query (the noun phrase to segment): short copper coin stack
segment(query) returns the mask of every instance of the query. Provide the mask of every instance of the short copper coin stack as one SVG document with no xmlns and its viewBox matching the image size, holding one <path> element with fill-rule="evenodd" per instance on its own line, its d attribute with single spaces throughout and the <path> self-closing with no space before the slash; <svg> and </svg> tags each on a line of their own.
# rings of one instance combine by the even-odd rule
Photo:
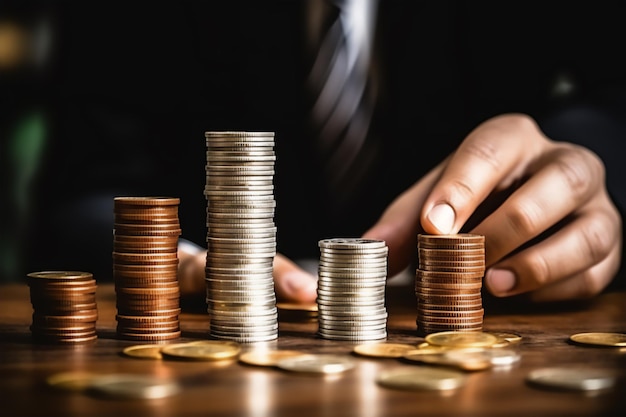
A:
<svg viewBox="0 0 626 417">
<path fill-rule="evenodd" d="M 485 259 L 484 236 L 471 234 L 443 235 L 432 235 L 418 234 L 418 266 L 416 273 L 415 289 L 417 300 L 417 332 L 423 335 L 443 331 L 482 331 L 484 311 L 482 303 L 482 280 L 485 270 Z"/>
<path fill-rule="evenodd" d="M 97 339 L 96 324 L 98 316 L 96 300 L 96 282 L 91 273 L 76 271 L 41 271 L 27 274 L 27 280 L 30 290 L 30 297 L 34 312 L 32 316 L 31 332 L 36 342 L 60 344 L 92 342 Z"/>
<path fill-rule="evenodd" d="M 117 334 L 119 338 L 130 340 L 155 342 L 174 339 L 180 337 L 179 317 L 180 311 L 180 290 L 177 277 L 178 259 L 177 251 L 178 241 L 181 231 L 178 216 L 179 199 L 170 197 L 115 197 L 114 203 L 113 273 L 117 298 Z"/>
</svg>

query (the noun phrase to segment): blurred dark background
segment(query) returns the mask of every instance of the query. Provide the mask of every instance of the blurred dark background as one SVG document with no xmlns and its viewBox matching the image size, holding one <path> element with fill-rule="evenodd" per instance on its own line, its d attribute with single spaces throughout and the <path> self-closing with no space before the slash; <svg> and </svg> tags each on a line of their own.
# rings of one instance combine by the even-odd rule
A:
<svg viewBox="0 0 626 417">
<path fill-rule="evenodd" d="M 477 123 L 496 114 L 509 111 L 527 112 L 537 118 L 548 135 L 558 140 L 576 141 L 597 151 L 607 164 L 609 188 L 622 209 L 626 203 L 621 179 L 626 178 L 622 159 L 626 154 L 626 67 L 622 59 L 626 39 L 625 2 L 443 2 L 381 1 L 376 36 L 383 91 L 372 130 L 382 145 L 367 177 L 344 206 L 335 203 L 317 174 L 320 168 L 303 125 L 304 103 L 300 93 L 306 71 L 302 51 L 301 2 L 277 0 L 213 2 L 172 1 L 148 2 L 94 1 L 3 1 L 0 5 L 0 162 L 3 196 L 0 231 L 0 281 L 14 281 L 35 270 L 66 269 L 92 271 L 99 280 L 110 280 L 114 197 L 122 195 L 159 195 L 181 197 L 180 214 L 183 237 L 204 246 L 206 235 L 204 186 L 206 153 L 205 130 L 264 130 L 276 132 L 276 189 L 279 250 L 294 259 L 317 257 L 319 238 L 359 235 L 374 222 L 391 200 L 446 156 Z"/>
</svg>

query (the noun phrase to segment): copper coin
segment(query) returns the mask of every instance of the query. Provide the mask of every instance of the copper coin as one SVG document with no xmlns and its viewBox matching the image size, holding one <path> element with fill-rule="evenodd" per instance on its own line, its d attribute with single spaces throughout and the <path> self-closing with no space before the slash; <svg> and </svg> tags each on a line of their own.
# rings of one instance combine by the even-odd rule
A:
<svg viewBox="0 0 626 417">
<path fill-rule="evenodd" d="M 180 199 L 175 197 L 159 196 L 119 196 L 114 198 L 114 207 L 131 206 L 171 206 L 180 204 Z"/>
</svg>

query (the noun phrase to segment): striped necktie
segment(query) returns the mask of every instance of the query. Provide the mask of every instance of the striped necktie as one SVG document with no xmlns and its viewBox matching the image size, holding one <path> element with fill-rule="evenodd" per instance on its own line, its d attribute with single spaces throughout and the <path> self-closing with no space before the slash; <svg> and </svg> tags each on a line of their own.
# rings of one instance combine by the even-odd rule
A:
<svg viewBox="0 0 626 417">
<path fill-rule="evenodd" d="M 367 140 L 376 92 L 376 88 L 371 78 L 370 52 L 373 34 L 373 12 L 375 8 L 375 0 L 355 0 L 335 1 L 323 0 L 326 4 L 327 15 L 332 19 L 323 34 L 307 82 L 307 86 L 313 103 L 310 115 L 310 119 L 320 155 L 324 163 L 322 168 L 331 192 L 338 198 L 349 198 L 351 189 L 355 187 L 365 172 L 374 152 Z M 317 14 L 318 18 L 325 14 Z"/>
</svg>

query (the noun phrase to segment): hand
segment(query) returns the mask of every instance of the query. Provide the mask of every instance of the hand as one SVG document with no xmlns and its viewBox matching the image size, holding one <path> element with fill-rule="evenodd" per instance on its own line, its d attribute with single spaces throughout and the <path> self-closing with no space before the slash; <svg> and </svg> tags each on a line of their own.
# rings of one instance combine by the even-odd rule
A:
<svg viewBox="0 0 626 417">
<path fill-rule="evenodd" d="M 389 247 L 389 277 L 402 270 L 416 254 L 417 233 L 456 234 L 472 219 L 472 227 L 467 231 L 485 236 L 487 270 L 485 276 L 485 286 L 493 295 L 501 297 L 527 293 L 533 301 L 551 301 L 590 297 L 602 291 L 612 280 L 621 263 L 622 220 L 606 189 L 604 164 L 589 150 L 573 144 L 549 140 L 530 117 L 519 114 L 509 114 L 490 119 L 473 130 L 455 152 L 411 188 L 398 197 L 387 209 L 377 224 L 365 233 L 363 237 L 385 239 Z"/>
</svg>

